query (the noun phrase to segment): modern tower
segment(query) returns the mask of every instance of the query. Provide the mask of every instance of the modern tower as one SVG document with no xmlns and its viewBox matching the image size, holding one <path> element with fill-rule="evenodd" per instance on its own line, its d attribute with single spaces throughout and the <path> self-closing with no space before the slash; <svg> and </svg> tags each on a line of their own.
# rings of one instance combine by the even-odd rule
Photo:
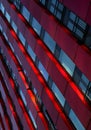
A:
<svg viewBox="0 0 91 130">
<path fill-rule="evenodd" d="M 0 0 L 0 130 L 91 130 L 91 0 Z"/>
</svg>

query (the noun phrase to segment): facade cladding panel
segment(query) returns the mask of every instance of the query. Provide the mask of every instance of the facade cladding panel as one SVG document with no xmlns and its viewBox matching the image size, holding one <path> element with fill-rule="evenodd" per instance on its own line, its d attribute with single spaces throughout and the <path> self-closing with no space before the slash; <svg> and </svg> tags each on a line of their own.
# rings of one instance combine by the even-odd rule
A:
<svg viewBox="0 0 91 130">
<path fill-rule="evenodd" d="M 7 130 L 72 130 L 91 130 L 91 68 L 90 70 L 91 62 L 91 5 L 91 0 L 73 0 L 75 1 L 67 0 L 5 0 L 1 0 L 0 3 L 0 129 Z"/>
</svg>

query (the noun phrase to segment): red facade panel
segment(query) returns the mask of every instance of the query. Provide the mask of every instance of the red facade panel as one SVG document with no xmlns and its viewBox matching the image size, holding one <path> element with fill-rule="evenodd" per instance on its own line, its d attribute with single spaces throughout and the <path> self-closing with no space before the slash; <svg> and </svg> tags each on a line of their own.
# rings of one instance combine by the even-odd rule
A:
<svg viewBox="0 0 91 130">
<path fill-rule="evenodd" d="M 86 128 L 87 126 L 91 116 L 91 113 L 81 100 L 79 98 L 77 94 L 76 96 L 76 94 L 72 88 L 68 85 L 65 95 L 65 97 L 70 105 L 71 107 L 74 111 L 79 119 L 83 124 Z"/>
<path fill-rule="evenodd" d="M 51 100 L 45 91 L 43 91 L 42 94 L 42 100 L 45 105 L 46 108 L 50 116 L 54 123 L 55 124 L 58 116 L 58 112 L 54 106 L 53 102 Z M 51 95 L 50 94 L 50 96 L 51 96 Z"/>
<path fill-rule="evenodd" d="M 66 80 L 56 67 L 55 63 L 54 65 L 53 63 L 50 59 L 49 63 L 48 68 L 47 67 L 48 72 L 53 80 L 59 88 L 62 93 L 64 94 L 66 88 L 67 82 Z M 57 77 L 58 77 L 58 78 L 57 79 Z"/>
<path fill-rule="evenodd" d="M 42 121 L 38 115 L 36 121 L 38 130 L 46 130 L 46 129 Z"/>
<path fill-rule="evenodd" d="M 79 67 L 81 71 L 86 75 L 89 80 L 91 80 L 91 58 L 90 54 L 83 50 L 83 48 L 79 47 L 77 53 L 76 57 L 75 62 L 78 67 L 78 69 Z"/>
<path fill-rule="evenodd" d="M 49 62 L 50 59 L 49 58 L 47 54 L 46 55 L 46 50 L 44 49 L 43 48 L 40 44 L 37 44 L 35 51 L 36 54 L 41 62 L 45 68 L 46 69 L 47 69 Z M 41 42 L 40 40 L 39 42 Z"/>
<path fill-rule="evenodd" d="M 86 18 L 86 22 L 91 26 L 91 2 L 89 2 L 88 10 Z"/>
<path fill-rule="evenodd" d="M 69 130 L 69 129 L 66 125 L 61 117 L 59 116 L 56 124 L 57 128 L 57 130 Z"/>
<path fill-rule="evenodd" d="M 42 90 L 43 90 L 43 86 L 38 79 L 39 74 L 37 75 L 32 71 L 34 70 L 31 70 L 31 74 L 30 77 L 33 85 L 36 89 L 37 90 L 39 95 L 41 96 Z"/>
<path fill-rule="evenodd" d="M 67 53 L 70 58 L 72 58 L 72 60 L 74 60 L 74 56 L 75 57 L 78 46 L 78 43 L 77 45 L 76 41 L 68 31 L 62 27 L 58 25 L 57 28 L 55 36 L 55 40 L 60 47 L 62 49 L 66 52 L 64 53 Z"/>
</svg>

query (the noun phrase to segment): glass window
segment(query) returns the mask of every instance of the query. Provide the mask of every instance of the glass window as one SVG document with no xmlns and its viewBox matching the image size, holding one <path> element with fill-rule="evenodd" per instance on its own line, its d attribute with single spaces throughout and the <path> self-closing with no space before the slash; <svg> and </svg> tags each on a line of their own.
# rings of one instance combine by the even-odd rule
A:
<svg viewBox="0 0 91 130">
<path fill-rule="evenodd" d="M 28 44 L 28 50 L 27 50 L 29 54 L 33 61 L 35 61 L 36 57 L 35 53 L 34 52 L 30 46 Z"/>
<path fill-rule="evenodd" d="M 2 33 L 2 26 L 0 24 L 0 30 Z"/>
<path fill-rule="evenodd" d="M 91 102 L 91 83 L 90 81 L 88 85 L 87 88 L 88 86 L 86 93 L 86 95 Z"/>
<path fill-rule="evenodd" d="M 73 76 L 74 71 L 75 67 L 75 65 L 71 59 L 67 56 L 63 50 L 62 49 L 60 55 L 59 60 L 62 65 L 70 75 L 71 76 Z"/>
<path fill-rule="evenodd" d="M 38 35 L 40 35 L 41 27 L 41 26 L 37 20 L 33 17 L 32 24 L 32 26 L 35 31 Z"/>
<path fill-rule="evenodd" d="M 40 61 L 38 67 L 41 73 L 47 82 L 48 79 L 48 75 L 49 76 L 46 70 L 42 64 L 41 63 Z"/>
<path fill-rule="evenodd" d="M 78 24 L 83 30 L 85 30 L 87 25 L 83 20 L 79 19 Z"/>
<path fill-rule="evenodd" d="M 40 1 L 44 6 L 46 2 L 46 0 L 40 0 Z"/>
<path fill-rule="evenodd" d="M 86 92 L 88 84 L 89 84 L 89 80 L 87 78 L 83 73 L 79 84 L 79 85 L 81 89 L 84 93 Z"/>
<path fill-rule="evenodd" d="M 60 47 L 56 44 L 55 51 L 55 56 L 58 60 L 61 50 Z"/>
<path fill-rule="evenodd" d="M 72 12 L 70 12 L 69 18 L 73 21 L 75 21 L 76 17 L 76 15 Z"/>
<path fill-rule="evenodd" d="M 17 34 L 17 26 L 14 22 L 13 20 L 11 23 L 11 25 L 12 27 Z"/>
<path fill-rule="evenodd" d="M 48 80 L 48 84 L 51 89 L 53 82 L 53 81 L 51 77 L 49 75 Z"/>
<path fill-rule="evenodd" d="M 4 14 L 5 10 L 5 9 L 2 3 L 0 5 L 0 9 L 3 14 Z"/>
<path fill-rule="evenodd" d="M 67 26 L 75 35 L 76 36 L 81 40 L 83 39 L 84 35 L 86 32 L 87 24 L 73 13 L 74 12 L 70 12 L 69 14 L 69 18 L 68 21 Z"/>
<path fill-rule="evenodd" d="M 82 124 L 78 118 L 75 114 L 71 108 L 69 115 L 69 117 L 76 128 L 78 130 L 85 130 L 84 126 Z"/>
<path fill-rule="evenodd" d="M 64 6 L 59 2 L 56 3 L 55 11 L 54 15 L 60 20 L 61 19 L 64 8 Z"/>
<path fill-rule="evenodd" d="M 52 88 L 52 90 L 56 97 L 63 107 L 64 107 L 65 101 L 65 99 L 61 92 L 58 88 L 55 83 L 53 83 Z"/>
<path fill-rule="evenodd" d="M 5 39 L 6 39 L 7 42 L 8 40 L 8 38 L 5 32 L 3 34 Z"/>
<path fill-rule="evenodd" d="M 16 57 L 20 65 L 22 66 L 22 64 L 17 54 Z"/>
<path fill-rule="evenodd" d="M 33 116 L 30 110 L 28 112 L 31 119 L 36 129 L 37 129 L 37 125 Z"/>
<path fill-rule="evenodd" d="M 9 23 L 10 21 L 10 16 L 7 11 L 5 14 L 5 16 L 8 21 Z"/>
<path fill-rule="evenodd" d="M 26 9 L 27 8 L 23 6 L 22 9 L 22 14 L 27 21 L 29 22 L 30 14 L 30 12 Z"/>
<path fill-rule="evenodd" d="M 49 1 L 49 8 L 50 12 L 54 14 L 55 7 L 56 5 L 56 0 L 53 0 Z"/>
<path fill-rule="evenodd" d="M 64 110 L 67 115 L 68 116 L 71 109 L 71 108 L 68 103 L 69 102 L 65 101 Z"/>
<path fill-rule="evenodd" d="M 25 46 L 26 39 L 24 37 L 20 31 L 19 34 L 19 38 L 23 45 Z"/>
<path fill-rule="evenodd" d="M 22 91 L 20 89 L 19 93 L 20 91 L 20 95 L 22 99 L 25 106 L 27 106 L 27 102 L 24 95 Z"/>
<path fill-rule="evenodd" d="M 78 85 L 80 81 L 82 74 L 82 73 L 76 66 L 75 68 L 73 78 L 76 84 Z"/>
<path fill-rule="evenodd" d="M 45 32 L 44 39 L 43 39 L 48 48 L 50 49 L 53 54 L 55 50 L 56 43 L 50 36 L 47 32 Z"/>
<path fill-rule="evenodd" d="M 8 43 L 12 51 L 14 52 L 14 49 L 11 43 L 9 41 Z"/>
<path fill-rule="evenodd" d="M 84 34 L 81 30 L 77 28 L 75 32 L 75 33 L 78 37 L 82 39 L 84 35 Z"/>
<path fill-rule="evenodd" d="M 68 28 L 72 31 L 74 26 L 72 22 L 69 21 L 67 25 Z"/>
</svg>

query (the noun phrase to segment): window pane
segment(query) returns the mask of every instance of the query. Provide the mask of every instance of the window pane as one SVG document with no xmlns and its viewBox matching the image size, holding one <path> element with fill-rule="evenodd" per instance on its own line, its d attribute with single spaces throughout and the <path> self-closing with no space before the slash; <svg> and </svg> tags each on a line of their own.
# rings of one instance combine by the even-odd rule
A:
<svg viewBox="0 0 91 130">
<path fill-rule="evenodd" d="M 5 13 L 6 18 L 8 21 L 9 23 L 10 21 L 10 14 L 9 16 L 8 12 Z"/>
<path fill-rule="evenodd" d="M 69 116 L 69 117 L 73 123 L 77 130 L 85 130 L 84 126 L 83 126 L 75 114 L 71 108 L 71 110 Z"/>
<path fill-rule="evenodd" d="M 72 21 L 75 21 L 76 17 L 76 15 L 74 13 L 70 12 L 70 16 L 69 16 Z"/>
<path fill-rule="evenodd" d="M 37 125 L 33 116 L 30 110 L 28 111 L 30 118 L 31 118 L 34 125 L 37 130 Z"/>
<path fill-rule="evenodd" d="M 41 26 L 35 18 L 33 18 L 32 22 L 32 26 L 35 31 L 38 35 L 40 35 L 41 27 Z"/>
<path fill-rule="evenodd" d="M 60 103 L 61 103 L 61 104 L 63 107 L 65 103 L 65 99 L 61 92 L 58 88 L 55 83 L 53 83 L 52 88 L 52 90 Z"/>
<path fill-rule="evenodd" d="M 40 2 L 44 5 L 45 5 L 45 1 L 47 0 L 40 0 Z"/>
<path fill-rule="evenodd" d="M 78 25 L 84 30 L 85 30 L 87 25 L 86 24 L 85 22 L 80 19 L 79 18 Z"/>
<path fill-rule="evenodd" d="M 51 5 L 50 8 L 50 12 L 53 13 L 54 13 L 54 6 Z"/>
<path fill-rule="evenodd" d="M 73 30 L 73 26 L 74 26 L 72 22 L 69 21 L 67 25 L 68 28 L 72 31 Z"/>
<path fill-rule="evenodd" d="M 57 11 L 56 16 L 60 21 L 62 15 L 61 12 Z"/>
<path fill-rule="evenodd" d="M 13 49 L 12 43 L 8 42 L 10 47 L 13 52 L 14 52 L 14 47 Z"/>
<path fill-rule="evenodd" d="M 80 30 L 78 29 L 77 28 L 75 33 L 82 39 L 84 35 L 84 33 Z"/>
<path fill-rule="evenodd" d="M 17 28 L 16 24 L 12 21 L 11 26 L 12 24 L 12 27 L 17 34 Z"/>
<path fill-rule="evenodd" d="M 71 76 L 73 76 L 74 68 L 75 70 L 75 65 L 71 59 L 65 54 L 63 50 L 62 49 L 60 55 L 59 60 L 60 62 L 66 70 Z"/>
<path fill-rule="evenodd" d="M 51 3 L 55 5 L 56 4 L 56 0 L 51 0 Z"/>
<path fill-rule="evenodd" d="M 64 7 L 60 2 L 58 5 L 58 9 L 62 11 L 63 11 Z"/>
<path fill-rule="evenodd" d="M 0 4 L 0 8 L 3 14 L 4 14 L 5 9 L 2 3 Z"/>
<path fill-rule="evenodd" d="M 35 61 L 36 56 L 31 47 L 28 45 L 28 52 L 33 61 Z"/>
<path fill-rule="evenodd" d="M 48 48 L 54 53 L 55 48 L 56 44 L 55 42 L 50 36 L 47 32 L 45 32 L 44 39 L 43 39 Z"/>
<path fill-rule="evenodd" d="M 83 73 L 81 79 L 81 80 L 79 84 L 80 87 L 85 94 L 87 87 L 89 83 L 89 81 L 85 75 Z"/>
<path fill-rule="evenodd" d="M 48 75 L 49 76 L 46 70 L 43 65 L 39 62 L 39 66 L 38 67 L 41 73 L 47 82 L 48 79 Z"/>
<path fill-rule="evenodd" d="M 20 94 L 25 106 L 27 106 L 27 102 L 24 95 L 22 91 L 20 89 Z"/>
<path fill-rule="evenodd" d="M 25 46 L 25 43 L 26 41 L 24 37 L 20 31 L 19 33 L 19 38 L 23 45 Z"/>
<path fill-rule="evenodd" d="M 23 5 L 22 12 L 22 13 L 26 20 L 29 22 L 30 13 Z"/>
</svg>

